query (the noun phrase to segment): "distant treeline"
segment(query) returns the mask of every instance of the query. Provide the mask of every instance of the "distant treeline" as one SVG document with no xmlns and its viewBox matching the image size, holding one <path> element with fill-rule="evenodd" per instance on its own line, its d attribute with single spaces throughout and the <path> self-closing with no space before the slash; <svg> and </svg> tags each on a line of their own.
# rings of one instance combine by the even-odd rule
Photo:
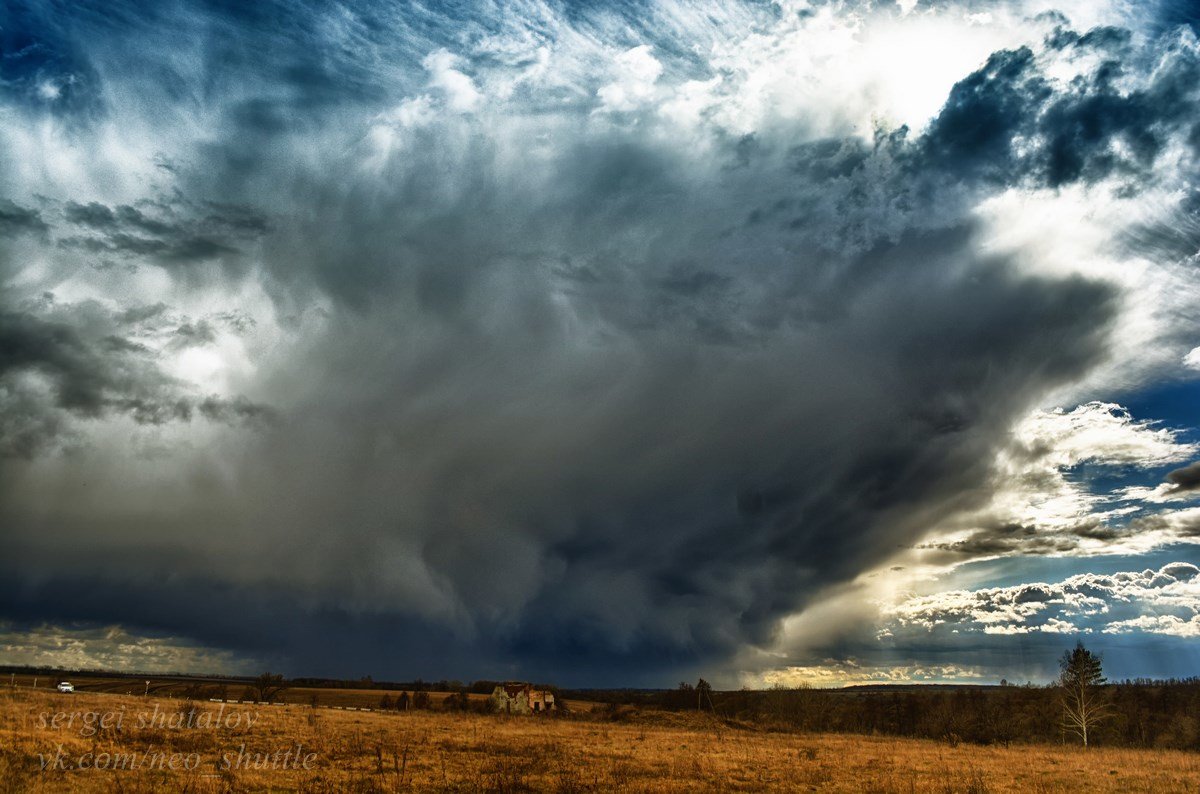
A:
<svg viewBox="0 0 1200 794">
<path fill-rule="evenodd" d="M 420 679 L 409 681 L 375 681 L 370 675 L 355 679 L 340 679 L 309 677 L 282 679 L 288 688 L 299 687 L 307 688 L 404 690 L 440 693 L 462 693 L 491 694 L 499 681 L 482 680 L 466 683 L 456 680 L 445 680 L 427 681 Z M 127 672 L 43 666 L 0 665 L 0 675 L 34 675 L 56 678 L 75 676 L 130 679 L 135 680 L 152 679 L 156 681 L 245 683 L 250 685 L 263 676 L 205 674 L 199 675 L 177 672 L 161 673 Z"/>
<path fill-rule="evenodd" d="M 253 680 L 254 676 L 211 674 L 192 674 L 180 672 L 170 672 L 150 673 L 143 671 L 116 671 L 88 668 L 57 667 L 53 666 L 0 665 L 0 676 L 23 675 L 62 677 L 75 675 L 118 679 L 143 680 L 148 678 L 160 681 L 217 681 L 244 682 Z"/>
<path fill-rule="evenodd" d="M 682 684 L 675 691 L 617 690 L 563 691 L 564 696 L 609 702 L 614 716 L 620 716 L 620 703 L 678 711 L 689 710 L 710 711 L 726 719 L 786 730 L 880 734 L 958 742 L 1007 745 L 1014 742 L 1077 743 L 1076 738 L 1063 729 L 1060 690 L 1054 686 L 991 686 L 985 687 L 919 686 L 850 688 L 840 690 L 792 689 L 713 691 L 702 681 L 698 685 Z M 1160 681 L 1129 680 L 1100 687 L 1109 712 L 1094 731 L 1093 744 L 1200 750 L 1200 677 Z"/>
<path fill-rule="evenodd" d="M 491 694 L 499 681 L 482 680 L 466 683 L 456 680 L 447 680 L 427 681 L 420 679 L 409 681 L 375 681 L 370 675 L 359 679 L 344 680 L 323 678 L 311 678 L 305 677 L 288 679 L 289 685 L 295 687 L 345 689 L 405 690 L 444 693 L 458 693 L 467 692 L 477 694 Z"/>
</svg>

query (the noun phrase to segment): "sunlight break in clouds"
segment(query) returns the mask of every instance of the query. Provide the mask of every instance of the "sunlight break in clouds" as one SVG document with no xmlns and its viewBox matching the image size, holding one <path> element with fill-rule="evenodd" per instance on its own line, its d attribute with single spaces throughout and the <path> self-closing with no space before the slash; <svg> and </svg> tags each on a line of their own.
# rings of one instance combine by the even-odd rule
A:
<svg viewBox="0 0 1200 794">
<path fill-rule="evenodd" d="M 828 660 L 825 664 L 807 667 L 793 666 L 768 672 L 761 676 L 743 681 L 744 685 L 756 687 L 775 687 L 794 688 L 798 687 L 831 688 L 879 684 L 930 683 L 978 683 L 987 680 L 984 673 L 977 669 L 952 665 L 932 665 L 862 666 L 852 661 L 846 662 Z"/>
<path fill-rule="evenodd" d="M 256 672 L 255 661 L 235 658 L 231 653 L 210 650 L 177 637 L 154 637 L 134 636 L 117 625 L 85 629 L 44 625 L 27 630 L 18 630 L 7 624 L 0 624 L 0 664 L 54 667 L 69 670 L 95 670 L 158 673 L 232 674 Z"/>
</svg>

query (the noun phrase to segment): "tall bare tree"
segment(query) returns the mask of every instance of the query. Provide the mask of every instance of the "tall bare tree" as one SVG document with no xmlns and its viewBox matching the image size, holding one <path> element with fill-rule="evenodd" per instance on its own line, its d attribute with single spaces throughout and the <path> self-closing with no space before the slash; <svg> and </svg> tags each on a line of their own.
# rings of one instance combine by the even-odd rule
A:
<svg viewBox="0 0 1200 794">
<path fill-rule="evenodd" d="M 1060 676 L 1058 681 L 1060 704 L 1062 708 L 1062 726 L 1065 731 L 1079 736 L 1085 748 L 1089 745 L 1089 736 L 1099 724 L 1112 715 L 1111 705 L 1104 687 L 1106 680 L 1103 675 L 1101 658 L 1085 648 L 1082 642 L 1078 642 L 1075 648 L 1064 653 L 1060 661 Z"/>
</svg>

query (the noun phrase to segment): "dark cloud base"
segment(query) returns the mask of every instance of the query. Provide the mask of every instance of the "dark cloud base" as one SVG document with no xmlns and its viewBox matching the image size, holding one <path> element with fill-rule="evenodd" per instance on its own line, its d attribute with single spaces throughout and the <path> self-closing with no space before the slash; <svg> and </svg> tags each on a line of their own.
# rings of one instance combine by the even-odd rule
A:
<svg viewBox="0 0 1200 794">
<path fill-rule="evenodd" d="M 190 291 L 258 284 L 294 343 L 294 357 L 262 362 L 256 395 L 206 396 L 165 374 L 168 353 L 255 327 L 237 307 L 175 324 L 165 348 L 151 352 L 130 329 L 170 313 L 154 295 L 120 306 L 0 297 L 0 470 L 16 474 L 94 422 L 119 418 L 150 426 L 206 421 L 240 427 L 237 437 L 154 493 L 83 455 L 62 465 L 115 489 L 96 515 L 71 505 L 48 510 L 12 477 L 0 478 L 0 521 L 18 553 L 0 562 L 0 615 L 21 622 L 111 622 L 179 635 L 309 673 L 482 677 L 520 674 L 576 683 L 660 684 L 773 639 L 782 618 L 919 539 L 937 519 L 980 501 L 997 443 L 1049 391 L 1077 381 L 1106 359 L 1121 300 L 1115 286 L 1077 277 L 1035 277 L 1017 260 L 984 252 L 970 206 L 1007 187 L 1057 187 L 1120 178 L 1134 193 L 1195 117 L 1197 62 L 1181 49 L 1138 90 L 1120 88 L 1124 71 L 1146 74 L 1149 57 L 1123 31 L 1058 29 L 1041 47 L 1100 53 L 1101 65 L 1065 91 L 1051 86 L 1030 47 L 999 52 L 959 82 L 925 133 L 880 128 L 875 138 L 806 140 L 800 132 L 714 138 L 711 161 L 698 166 L 679 146 L 633 126 L 588 127 L 591 108 L 575 108 L 559 128 L 537 99 L 524 120 L 543 112 L 562 145 L 511 169 L 497 131 L 446 111 L 440 126 L 405 130 L 405 146 L 365 170 L 364 133 L 345 119 L 375 119 L 427 85 L 421 59 L 472 25 L 438 18 L 382 19 L 383 9 L 345 8 L 349 39 L 333 47 L 328 19 L 317 7 L 192 7 L 185 13 L 31 7 L 6 40 L 16 55 L 3 66 L 23 120 L 55 117 L 82 138 L 132 90 L 162 112 L 198 104 L 212 124 L 204 139 L 162 163 L 166 188 L 131 203 L 88 196 L 0 201 L 0 275 L 11 280 L 31 250 L 100 268 L 107 261 L 156 271 Z M 392 83 L 364 52 L 389 55 L 378 29 L 390 29 L 406 48 Z M 187 70 L 164 57 L 178 44 L 174 24 L 202 43 Z M 698 68 L 677 41 L 658 45 L 672 75 Z M 34 100 L 40 79 L 70 73 L 55 100 Z M 564 15 L 598 37 L 606 29 L 579 9 Z"/>
</svg>

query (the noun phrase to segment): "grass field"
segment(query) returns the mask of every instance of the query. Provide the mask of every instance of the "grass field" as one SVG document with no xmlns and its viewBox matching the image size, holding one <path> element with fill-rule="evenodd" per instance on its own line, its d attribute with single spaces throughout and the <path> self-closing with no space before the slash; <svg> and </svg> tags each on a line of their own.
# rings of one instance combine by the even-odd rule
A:
<svg viewBox="0 0 1200 794">
<path fill-rule="evenodd" d="M 415 711 L 404 713 L 356 712 L 297 705 L 249 706 L 88 692 L 66 695 L 40 690 L 0 688 L 0 791 L 369 791 L 640 791 L 749 790 L 914 792 L 1193 791 L 1200 789 L 1200 755 L 1179 752 L 1038 746 L 1002 748 L 841 735 L 812 735 L 759 731 L 750 726 L 731 726 L 701 715 L 630 711 L 614 722 L 598 711 L 564 719 Z"/>
<path fill-rule="evenodd" d="M 57 676 L 18 674 L 0 679 L 0 685 L 12 683 L 21 688 L 33 688 L 52 693 L 60 680 L 68 680 L 74 685 L 78 694 L 94 693 L 140 695 L 147 693 L 152 696 L 172 698 L 189 697 L 200 700 L 214 698 L 238 700 L 249 699 L 246 683 L 224 682 L 218 679 L 151 676 L 146 687 L 146 679 L 113 676 L 91 673 L 70 673 Z M 376 710 L 385 695 L 394 701 L 402 690 L 316 687 L 290 687 L 271 699 L 276 702 L 309 706 L 353 708 Z M 567 700 L 565 705 L 574 712 L 586 712 L 599 705 L 587 701 Z M 431 702 L 436 709 L 450 695 L 446 692 L 427 692 Z M 473 693 L 468 696 L 473 701 L 481 703 L 488 699 L 489 695 Z M 405 690 L 411 697 L 413 690 Z"/>
</svg>

